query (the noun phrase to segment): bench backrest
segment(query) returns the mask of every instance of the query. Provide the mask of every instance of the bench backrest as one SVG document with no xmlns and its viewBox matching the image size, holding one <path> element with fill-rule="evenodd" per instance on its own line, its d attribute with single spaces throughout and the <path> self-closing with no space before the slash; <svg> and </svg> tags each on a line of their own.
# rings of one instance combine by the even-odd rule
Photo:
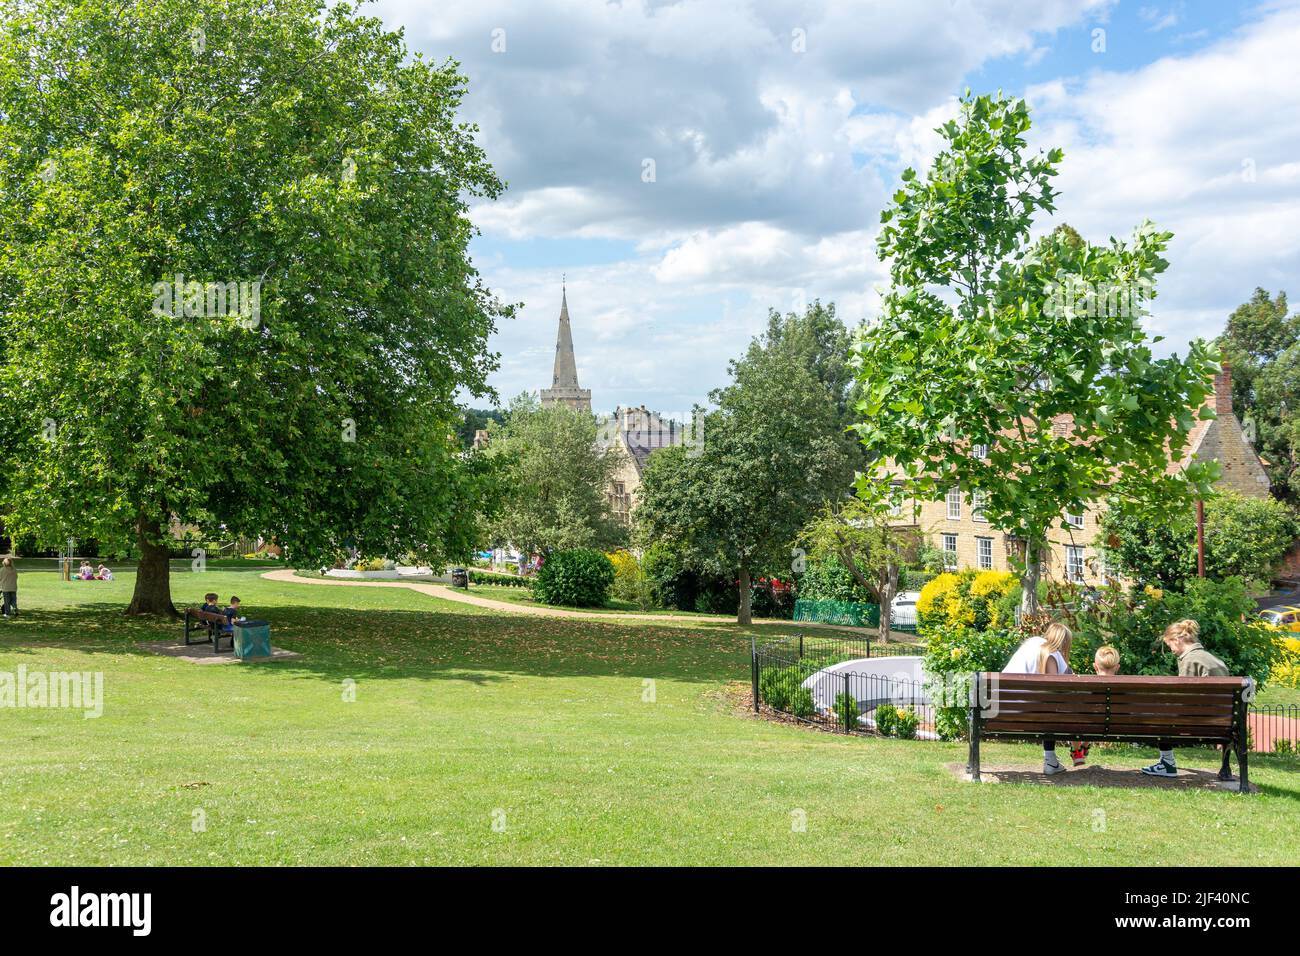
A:
<svg viewBox="0 0 1300 956">
<path fill-rule="evenodd" d="M 981 734 L 1033 737 L 1049 735 L 1072 739 L 1114 739 L 1231 740 L 1244 706 L 1243 693 L 1248 684 L 1247 678 L 1196 678 L 1129 676 L 1026 675 L 984 673 L 978 674 Z"/>
</svg>

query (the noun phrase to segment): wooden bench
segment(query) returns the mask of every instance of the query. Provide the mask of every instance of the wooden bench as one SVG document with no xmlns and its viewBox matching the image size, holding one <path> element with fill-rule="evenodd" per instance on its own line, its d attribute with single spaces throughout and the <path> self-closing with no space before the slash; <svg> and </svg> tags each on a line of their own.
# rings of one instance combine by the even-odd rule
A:
<svg viewBox="0 0 1300 956">
<path fill-rule="evenodd" d="M 229 649 L 233 651 L 233 633 L 225 634 L 222 629 L 226 621 L 226 615 L 189 608 L 185 611 L 184 624 L 184 644 L 187 646 L 200 643 L 212 643 L 214 653 L 221 653 L 219 642 L 223 636 L 228 637 L 231 645 Z M 192 636 L 200 633 L 204 636 L 192 641 Z"/>
<path fill-rule="evenodd" d="M 1251 682 L 1246 677 L 1204 678 L 1131 676 L 1025 675 L 980 672 L 971 688 L 970 725 L 970 770 L 972 781 L 980 781 L 980 740 L 1038 740 L 1049 736 L 1062 741 L 1112 741 L 1155 745 L 1158 740 L 1169 740 L 1176 747 L 1216 744 L 1224 747 L 1220 780 L 1231 780 L 1229 756 L 1235 748 L 1239 767 L 1239 791 L 1248 792 L 1247 746 L 1247 712 Z"/>
</svg>

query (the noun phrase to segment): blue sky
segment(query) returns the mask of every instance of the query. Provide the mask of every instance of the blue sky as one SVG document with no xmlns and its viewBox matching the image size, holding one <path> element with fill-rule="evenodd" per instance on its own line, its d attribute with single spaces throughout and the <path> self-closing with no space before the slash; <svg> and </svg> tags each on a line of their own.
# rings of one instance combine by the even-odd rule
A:
<svg viewBox="0 0 1300 956">
<path fill-rule="evenodd" d="M 763 326 L 768 307 L 787 311 L 815 298 L 832 301 L 851 325 L 874 314 L 886 270 L 873 253 L 879 214 L 905 166 L 927 164 L 937 146 L 933 128 L 953 114 L 961 90 L 1005 90 L 1028 98 L 1035 120 L 1034 143 L 1065 148 L 1058 216 L 1095 241 L 1126 235 L 1146 217 L 1176 234 L 1149 327 L 1179 350 L 1193 337 L 1217 334 L 1228 312 L 1257 286 L 1294 289 L 1300 246 L 1300 2 L 1127 2 L 1120 0 L 879 0 L 821 3 L 792 0 L 685 0 L 678 2 L 379 0 L 371 8 L 430 59 L 457 58 L 471 88 L 463 109 L 509 189 L 501 199 L 475 206 L 475 261 L 495 293 L 524 307 L 493 339 L 503 365 L 492 381 L 503 399 L 549 384 L 561 274 L 566 273 L 580 378 L 600 411 L 634 403 L 679 413 L 725 381 L 727 364 Z"/>
</svg>

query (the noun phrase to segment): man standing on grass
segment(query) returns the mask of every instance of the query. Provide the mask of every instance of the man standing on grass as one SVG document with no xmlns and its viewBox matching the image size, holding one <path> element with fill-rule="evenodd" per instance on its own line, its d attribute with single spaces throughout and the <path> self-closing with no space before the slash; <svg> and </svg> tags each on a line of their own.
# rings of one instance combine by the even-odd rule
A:
<svg viewBox="0 0 1300 956">
<path fill-rule="evenodd" d="M 11 557 L 5 557 L 0 563 L 0 613 L 5 618 L 16 618 L 18 613 L 17 598 L 17 570 Z"/>
<path fill-rule="evenodd" d="M 1199 625 L 1195 620 L 1185 619 L 1170 625 L 1161 637 L 1167 647 L 1177 655 L 1179 677 L 1226 677 L 1230 675 L 1224 662 L 1207 651 L 1199 641 Z M 1148 767 L 1142 768 L 1142 773 L 1159 777 L 1175 777 L 1177 773 L 1172 742 L 1168 740 L 1158 741 L 1161 761 Z"/>
</svg>

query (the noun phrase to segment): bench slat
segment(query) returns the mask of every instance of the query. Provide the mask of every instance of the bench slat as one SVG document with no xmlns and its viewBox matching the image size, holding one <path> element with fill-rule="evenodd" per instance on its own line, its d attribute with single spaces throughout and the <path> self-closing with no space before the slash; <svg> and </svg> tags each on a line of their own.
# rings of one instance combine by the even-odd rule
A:
<svg viewBox="0 0 1300 956">
<path fill-rule="evenodd" d="M 1231 728 L 1180 728 L 1166 724 L 1139 725 L 1135 724 L 1112 727 L 1104 731 L 1098 725 L 1078 724 L 1067 721 L 1060 721 L 1053 724 L 1042 724 L 1018 722 L 1008 722 L 995 727 L 981 727 L 981 738 L 992 738 L 1005 734 L 1025 735 L 1031 738 L 1050 736 L 1059 739 L 1076 739 L 1095 740 L 1116 737 L 1167 738 L 1175 741 L 1186 740 L 1205 740 L 1224 741 L 1232 738 Z"/>
<path fill-rule="evenodd" d="M 1048 728 L 1066 724 L 1077 727 L 1092 727 L 1102 731 L 1131 726 L 1187 727 L 1199 730 L 1210 729 L 1232 729 L 1232 720 L 1219 717 L 1201 716 L 1171 721 L 1158 717 L 1135 715 L 1109 719 L 1104 715 L 1070 715 L 1018 714 L 984 720 L 983 726 L 991 732 L 1009 724 L 1031 724 Z"/>
</svg>

